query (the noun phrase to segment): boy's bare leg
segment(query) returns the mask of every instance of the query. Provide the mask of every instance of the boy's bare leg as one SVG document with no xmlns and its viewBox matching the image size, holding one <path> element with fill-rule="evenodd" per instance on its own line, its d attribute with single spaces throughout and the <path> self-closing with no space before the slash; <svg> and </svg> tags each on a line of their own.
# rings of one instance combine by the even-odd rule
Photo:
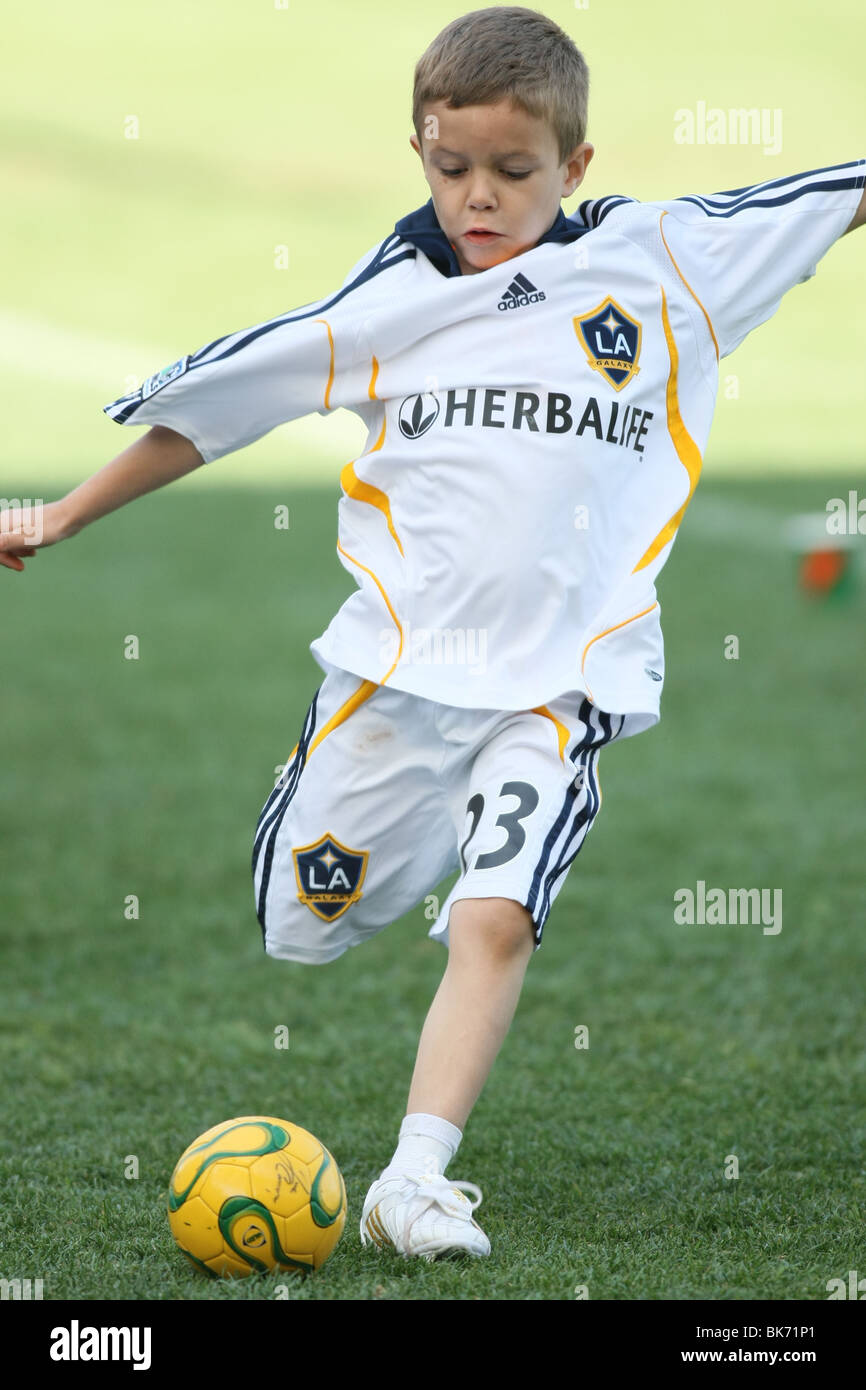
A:
<svg viewBox="0 0 866 1390">
<path fill-rule="evenodd" d="M 360 1224 L 363 1243 L 390 1244 L 402 1254 L 430 1257 L 457 1251 L 474 1256 L 488 1256 L 491 1244 L 472 1214 L 483 1198 L 480 1188 L 464 1180 L 451 1184 L 444 1174 L 462 1139 L 462 1128 L 485 1083 L 512 1020 L 534 942 L 530 913 L 513 899 L 495 898 L 459 900 L 450 911 L 448 964 L 426 1018 L 419 1045 L 407 1108 L 394 1157 L 367 1193 Z"/>
<path fill-rule="evenodd" d="M 422 1112 L 441 1117 L 461 1130 L 485 1083 L 511 1023 L 533 947 L 532 921 L 529 912 L 518 902 L 507 898 L 461 899 L 450 909 L 448 963 L 422 1030 L 406 1113 Z"/>
</svg>

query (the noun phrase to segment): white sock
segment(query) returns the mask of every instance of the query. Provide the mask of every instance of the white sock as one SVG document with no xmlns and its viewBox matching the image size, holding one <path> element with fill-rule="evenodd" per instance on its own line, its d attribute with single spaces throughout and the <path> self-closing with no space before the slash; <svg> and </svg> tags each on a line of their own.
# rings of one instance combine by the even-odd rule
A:
<svg viewBox="0 0 866 1390">
<path fill-rule="evenodd" d="M 456 1152 L 462 1138 L 462 1131 L 450 1122 L 437 1116 L 418 1112 L 405 1116 L 400 1128 L 398 1145 L 389 1164 L 380 1176 L 390 1176 L 407 1172 L 425 1171 L 443 1173 Z"/>
</svg>

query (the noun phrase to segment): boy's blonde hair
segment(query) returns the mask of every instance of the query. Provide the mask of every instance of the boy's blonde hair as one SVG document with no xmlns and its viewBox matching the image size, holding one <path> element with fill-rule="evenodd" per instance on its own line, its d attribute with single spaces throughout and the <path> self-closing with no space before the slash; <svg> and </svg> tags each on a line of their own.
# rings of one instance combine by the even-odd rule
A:
<svg viewBox="0 0 866 1390">
<path fill-rule="evenodd" d="M 586 137 L 589 76 L 587 64 L 569 36 L 548 16 L 523 6 L 496 6 L 472 11 L 455 19 L 437 35 L 415 65 L 412 121 L 423 152 L 425 141 L 423 126 L 425 105 L 443 100 L 453 107 L 490 104 L 508 99 L 532 116 L 546 120 L 555 134 L 562 163 Z"/>
</svg>

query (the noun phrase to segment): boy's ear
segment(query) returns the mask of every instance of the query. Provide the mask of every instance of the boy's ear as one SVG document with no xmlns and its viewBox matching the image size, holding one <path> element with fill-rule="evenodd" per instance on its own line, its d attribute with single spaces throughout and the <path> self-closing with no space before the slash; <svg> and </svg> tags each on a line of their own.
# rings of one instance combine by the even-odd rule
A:
<svg viewBox="0 0 866 1390">
<path fill-rule="evenodd" d="M 413 133 L 409 138 L 410 147 L 412 147 L 422 160 L 423 165 L 423 157 L 417 136 Z"/>
<path fill-rule="evenodd" d="M 587 167 L 595 152 L 593 145 L 585 141 L 573 151 L 567 163 L 568 172 L 566 182 L 568 191 L 562 196 L 570 196 L 583 181 Z"/>
</svg>

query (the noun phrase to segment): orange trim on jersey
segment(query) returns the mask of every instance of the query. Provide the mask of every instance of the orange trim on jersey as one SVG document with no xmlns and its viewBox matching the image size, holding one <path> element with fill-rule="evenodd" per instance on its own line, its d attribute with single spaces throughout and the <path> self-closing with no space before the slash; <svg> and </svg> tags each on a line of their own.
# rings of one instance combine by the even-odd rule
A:
<svg viewBox="0 0 866 1390">
<path fill-rule="evenodd" d="M 402 628 L 391 603 L 381 583 L 375 573 L 352 556 L 337 541 L 337 550 L 353 563 L 370 575 L 376 584 L 388 609 L 390 615 L 399 633 L 399 645 L 396 658 L 386 674 L 380 683 L 384 685 L 398 664 L 402 652 L 403 640 Z"/>
<path fill-rule="evenodd" d="M 666 250 L 680 278 L 687 289 L 703 312 L 714 345 L 717 361 L 719 360 L 719 348 L 710 317 L 704 305 L 687 281 L 675 259 L 664 235 L 662 224 L 664 216 L 668 215 L 667 210 L 661 213 L 659 221 L 659 230 Z"/>
<path fill-rule="evenodd" d="M 657 599 L 645 609 L 631 617 L 609 627 L 592 638 L 586 645 L 583 652 L 581 664 L 581 673 L 583 673 L 586 657 L 590 647 L 597 641 L 612 632 L 644 616 L 658 606 Z M 594 704 L 594 698 L 591 691 L 587 691 L 590 699 Z"/>
<path fill-rule="evenodd" d="M 405 556 L 403 548 L 394 526 L 390 506 L 390 500 L 386 492 L 363 480 L 359 479 L 355 471 L 355 461 L 348 463 L 341 473 L 340 482 L 345 493 L 351 498 L 377 507 L 385 517 L 389 531 L 401 555 Z M 376 400 L 375 387 L 379 365 L 377 359 L 373 355 L 371 376 L 368 392 L 370 399 Z M 383 417 L 382 427 L 377 441 L 367 453 L 370 454 L 383 448 L 386 432 L 386 418 Z"/>
<path fill-rule="evenodd" d="M 678 353 L 668 314 L 664 289 L 660 286 L 662 299 L 661 311 L 670 364 L 666 393 L 667 422 L 668 430 L 680 461 L 686 469 L 690 480 L 689 492 L 683 505 L 670 519 L 634 568 L 633 574 L 648 565 L 673 538 L 697 485 L 700 474 L 702 462 L 700 451 L 686 429 L 680 413 L 677 389 L 678 363 Z"/>
<path fill-rule="evenodd" d="M 557 734 L 560 758 L 564 760 L 564 751 L 569 739 L 569 731 L 567 727 L 553 715 L 546 706 L 539 706 L 531 711 L 545 717 L 552 721 L 556 729 Z"/>
<path fill-rule="evenodd" d="M 385 517 L 389 531 L 402 556 L 404 555 L 403 547 L 394 527 L 387 493 L 377 487 L 358 478 L 354 466 L 354 462 L 350 462 L 343 469 L 340 476 L 341 486 L 349 498 L 367 503 L 379 509 Z M 384 423 L 382 434 L 375 448 L 380 448 L 384 435 Z"/>
<path fill-rule="evenodd" d="M 330 353 L 330 364 L 329 375 L 324 397 L 324 405 L 326 409 L 330 409 L 329 397 L 335 374 L 334 343 L 332 331 L 330 325 L 326 319 L 323 318 L 314 320 L 325 324 L 328 334 Z"/>
</svg>

